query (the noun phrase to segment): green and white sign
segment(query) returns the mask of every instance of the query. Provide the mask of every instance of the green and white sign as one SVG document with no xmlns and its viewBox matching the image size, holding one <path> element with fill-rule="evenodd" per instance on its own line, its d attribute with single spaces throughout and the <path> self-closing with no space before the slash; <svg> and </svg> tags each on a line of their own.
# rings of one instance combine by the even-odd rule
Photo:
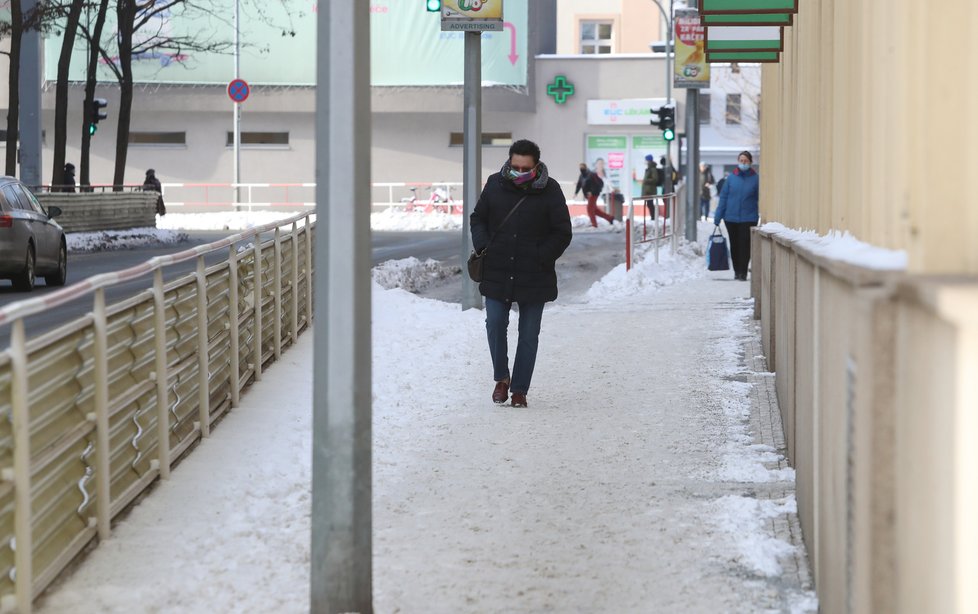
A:
<svg viewBox="0 0 978 614">
<path fill-rule="evenodd" d="M 441 14 L 426 12 L 422 3 L 399 0 L 370 0 L 371 45 L 371 84 L 377 86 L 422 86 L 459 85 L 463 84 L 464 32 L 441 32 Z M 290 2 L 269 2 L 265 0 L 241 0 L 241 76 L 252 85 L 288 85 L 309 86 L 315 84 L 317 0 L 297 0 Z M 185 49 L 179 53 L 154 49 L 138 55 L 132 64 L 136 83 L 226 85 L 234 76 L 231 48 L 233 0 L 209 0 L 209 12 L 178 5 L 155 16 L 136 34 L 135 41 L 151 48 L 157 39 L 187 37 L 225 46 L 221 52 L 198 52 Z M 502 32 L 482 33 L 482 72 L 484 84 L 525 86 L 527 82 L 527 42 L 528 0 L 505 0 Z M 62 37 L 60 33 L 45 40 L 45 79 L 55 81 Z M 86 41 L 77 37 L 69 76 L 72 81 L 85 81 Z M 109 11 L 103 42 L 111 51 L 117 32 L 115 11 Z M 99 82 L 113 82 L 116 78 L 105 64 L 99 70 Z"/>
<path fill-rule="evenodd" d="M 798 0 L 700 0 L 700 14 L 721 13 L 782 13 L 787 12 L 794 13 L 798 12 Z"/>
<path fill-rule="evenodd" d="M 706 52 L 731 51 L 783 51 L 783 29 L 779 27 L 721 27 L 707 26 L 706 31 Z"/>
<path fill-rule="evenodd" d="M 667 144 L 658 133 L 654 133 L 638 135 L 588 135 L 586 142 L 586 161 L 591 169 L 596 169 L 604 174 L 606 194 L 617 187 L 628 200 L 641 196 L 641 187 L 647 165 L 645 157 L 651 154 L 657 162 L 668 150 Z"/>
<path fill-rule="evenodd" d="M 793 23 L 793 13 L 752 13 L 750 14 L 719 14 L 701 15 L 701 21 L 706 26 L 791 26 Z"/>
</svg>

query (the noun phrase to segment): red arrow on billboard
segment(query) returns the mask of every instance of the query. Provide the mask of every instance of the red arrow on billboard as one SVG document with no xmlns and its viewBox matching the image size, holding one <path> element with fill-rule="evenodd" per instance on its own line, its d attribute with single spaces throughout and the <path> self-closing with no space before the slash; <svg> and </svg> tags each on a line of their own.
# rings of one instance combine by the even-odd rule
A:
<svg viewBox="0 0 978 614">
<path fill-rule="evenodd" d="M 504 28 L 510 29 L 511 33 L 511 49 L 508 58 L 510 60 L 511 64 L 515 66 L 517 62 L 519 57 L 516 51 L 516 29 L 515 25 L 510 22 L 504 22 Z"/>
</svg>

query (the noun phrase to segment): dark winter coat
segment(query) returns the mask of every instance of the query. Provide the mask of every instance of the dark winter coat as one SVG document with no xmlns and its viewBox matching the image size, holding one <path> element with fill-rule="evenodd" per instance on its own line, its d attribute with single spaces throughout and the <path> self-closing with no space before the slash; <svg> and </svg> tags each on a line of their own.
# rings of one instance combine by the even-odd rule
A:
<svg viewBox="0 0 978 614">
<path fill-rule="evenodd" d="M 654 164 L 650 163 L 646 168 L 642 184 L 642 196 L 656 195 L 659 184 L 659 177 L 660 173 Z"/>
<path fill-rule="evenodd" d="M 495 173 L 489 177 L 470 219 L 473 245 L 478 253 L 488 246 L 484 262 L 483 279 L 479 287 L 481 294 L 488 298 L 505 301 L 540 303 L 556 300 L 558 293 L 555 263 L 572 241 L 571 223 L 564 195 L 558 183 L 547 175 L 545 166 L 540 163 L 541 175 L 526 189 L 518 187 L 500 173 Z M 528 197 L 500 229 L 502 221 L 524 196 Z M 495 236 L 489 246 L 490 236 Z"/>
<path fill-rule="evenodd" d="M 162 194 L 162 188 L 161 183 L 158 178 L 154 175 L 147 175 L 145 179 L 144 183 L 142 187 L 143 191 L 154 191 Z"/>
<path fill-rule="evenodd" d="M 598 174 L 594 172 L 589 172 L 583 184 L 583 190 L 585 195 L 590 194 L 597 196 L 601 194 L 604 186 L 604 182 Z"/>
<path fill-rule="evenodd" d="M 759 176 L 754 169 L 744 172 L 737 168 L 727 177 L 720 194 L 719 203 L 714 220 L 717 225 L 723 220 L 733 223 L 758 222 L 759 218 L 758 204 L 759 190 Z"/>
</svg>

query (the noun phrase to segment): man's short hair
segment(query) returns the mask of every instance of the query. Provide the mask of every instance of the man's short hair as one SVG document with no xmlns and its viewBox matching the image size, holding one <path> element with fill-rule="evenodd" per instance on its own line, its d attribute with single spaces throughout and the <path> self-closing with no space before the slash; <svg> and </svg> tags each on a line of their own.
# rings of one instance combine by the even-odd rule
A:
<svg viewBox="0 0 978 614">
<path fill-rule="evenodd" d="M 531 156 L 533 159 L 535 164 L 540 162 L 540 149 L 534 142 L 524 139 L 514 141 L 509 150 L 509 156 L 511 159 L 513 155 L 520 155 Z"/>
</svg>

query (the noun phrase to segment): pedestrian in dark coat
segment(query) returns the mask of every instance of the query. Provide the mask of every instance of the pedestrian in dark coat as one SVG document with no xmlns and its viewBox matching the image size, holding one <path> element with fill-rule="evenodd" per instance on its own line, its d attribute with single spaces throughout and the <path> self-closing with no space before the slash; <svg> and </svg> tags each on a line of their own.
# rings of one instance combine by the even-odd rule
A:
<svg viewBox="0 0 978 614">
<path fill-rule="evenodd" d="M 579 166 L 579 177 L 576 184 L 575 189 L 574 196 L 576 199 L 577 196 L 583 189 L 587 180 L 590 171 L 585 163 L 581 163 Z"/>
<path fill-rule="evenodd" d="M 155 175 L 155 169 L 148 169 L 146 172 L 146 176 L 142 187 L 143 191 L 154 191 L 159 194 L 156 205 L 156 213 L 162 216 L 166 214 L 165 206 L 162 195 L 162 186 L 160 181 Z"/>
<path fill-rule="evenodd" d="M 717 227 L 723 221 L 726 227 L 730 242 L 731 257 L 736 280 L 747 281 L 751 249 L 751 230 L 759 221 L 758 199 L 759 195 L 759 175 L 752 167 L 752 155 L 746 151 L 738 155 L 738 167 L 729 175 L 724 183 L 714 221 Z"/>
<path fill-rule="evenodd" d="M 75 166 L 71 163 L 66 163 L 64 169 L 61 190 L 63 192 L 74 193 L 76 184 L 75 175 Z"/>
<path fill-rule="evenodd" d="M 510 147 L 509 158 L 500 171 L 489 177 L 470 219 L 473 247 L 480 253 L 485 250 L 483 279 L 478 288 L 485 298 L 487 335 L 496 384 L 492 397 L 495 403 L 504 403 L 511 389 L 513 406 L 524 407 L 535 363 L 544 304 L 557 298 L 558 293 L 555 263 L 571 242 L 572 234 L 570 218 L 565 199 L 558 183 L 548 175 L 547 167 L 541 162 L 539 147 L 531 141 L 519 140 Z M 510 309 L 515 302 L 519 309 L 519 339 L 511 378 L 508 361 L 507 334 Z"/>
</svg>

